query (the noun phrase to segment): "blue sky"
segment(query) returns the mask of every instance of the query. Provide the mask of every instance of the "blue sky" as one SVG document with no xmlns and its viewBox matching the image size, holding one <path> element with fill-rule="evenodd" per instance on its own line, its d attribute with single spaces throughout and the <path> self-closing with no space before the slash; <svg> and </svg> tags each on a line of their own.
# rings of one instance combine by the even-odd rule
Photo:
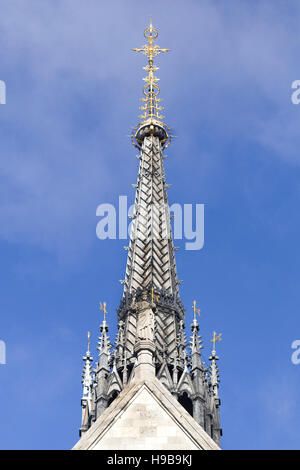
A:
<svg viewBox="0 0 300 470">
<path fill-rule="evenodd" d="M 100 300 L 107 302 L 111 337 L 115 336 L 116 312 L 121 296 L 126 259 L 123 240 L 100 241 L 96 237 L 96 207 L 102 203 L 117 203 L 119 195 L 127 195 L 133 203 L 138 160 L 127 136 L 137 121 L 139 101 L 141 96 L 144 58 L 130 50 L 143 44 L 143 33 L 151 13 L 160 34 L 158 44 L 172 50 L 159 58 L 161 95 L 164 99 L 166 121 L 177 137 L 167 153 L 166 168 L 170 203 L 205 203 L 205 245 L 201 251 L 184 251 L 184 241 L 175 243 L 183 248 L 176 255 L 182 298 L 186 308 L 188 329 L 192 318 L 191 302 L 196 298 L 201 308 L 201 331 L 204 342 L 204 358 L 208 358 L 212 331 L 223 332 L 223 341 L 217 345 L 220 358 L 223 440 L 224 449 L 299 449 L 300 401 L 299 397 L 300 367 L 291 363 L 291 342 L 300 338 L 299 249 L 300 106 L 291 104 L 291 83 L 300 78 L 299 59 L 299 35 L 300 5 L 298 1 L 270 0 L 225 0 L 151 1 L 140 0 L 101 2 L 97 0 L 0 0 L 0 77 L 7 85 L 7 105 L 0 105 L 0 254 L 1 258 L 0 337 L 7 344 L 7 365 L 0 365 L 0 449 L 69 449 L 77 441 L 80 415 L 82 356 L 86 348 L 86 332 L 91 331 L 94 356 L 101 317 L 97 307 Z"/>
</svg>

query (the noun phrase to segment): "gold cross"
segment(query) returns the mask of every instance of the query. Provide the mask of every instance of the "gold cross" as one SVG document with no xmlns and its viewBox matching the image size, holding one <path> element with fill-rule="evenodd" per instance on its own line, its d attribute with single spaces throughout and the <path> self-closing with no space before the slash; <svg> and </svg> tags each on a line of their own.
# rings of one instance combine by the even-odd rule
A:
<svg viewBox="0 0 300 470">
<path fill-rule="evenodd" d="M 158 55 L 162 52 L 167 52 L 170 50 L 165 48 L 161 48 L 157 45 L 154 45 L 154 40 L 158 37 L 158 33 L 157 29 L 153 27 L 152 22 L 152 17 L 150 17 L 150 24 L 148 28 L 144 31 L 144 37 L 148 40 L 148 44 L 146 44 L 141 48 L 135 48 L 131 50 L 138 52 L 141 52 L 148 57 L 149 64 L 153 64 L 153 58 Z"/>
<path fill-rule="evenodd" d="M 103 305 L 100 301 L 100 311 L 103 311 L 104 315 L 104 321 L 106 320 L 106 316 L 108 312 L 106 310 L 106 302 L 103 302 Z"/>
<path fill-rule="evenodd" d="M 217 336 L 215 330 L 213 333 L 213 339 L 211 340 L 213 343 L 213 348 L 215 351 L 215 344 L 217 341 L 221 341 L 221 337 L 222 333 L 221 333 L 218 335 Z"/>
<path fill-rule="evenodd" d="M 163 121 L 164 117 L 160 112 L 164 109 L 160 104 L 161 100 L 158 96 L 160 93 L 160 89 L 158 85 L 159 79 L 154 73 L 160 68 L 154 64 L 154 60 L 158 55 L 169 51 L 169 49 L 160 47 L 159 45 L 155 44 L 155 41 L 158 36 L 158 30 L 152 25 L 152 17 L 150 17 L 150 24 L 144 32 L 144 35 L 146 42 L 142 47 L 131 49 L 142 54 L 147 57 L 147 64 L 144 68 L 148 74 L 144 79 L 145 83 L 143 90 L 142 106 L 139 107 L 142 112 L 143 113 L 139 116 L 141 121 L 133 130 L 131 136 L 132 142 L 135 147 L 140 148 L 140 144 L 137 138 L 137 131 L 141 125 L 150 125 L 152 136 L 154 127 L 156 125 L 162 126 L 166 133 L 166 139 L 163 141 L 165 149 L 171 142 L 172 135 L 169 128 Z"/>
<path fill-rule="evenodd" d="M 196 320 L 196 314 L 198 314 L 200 318 L 200 309 L 196 308 L 196 300 L 194 300 L 193 304 L 193 308 L 192 306 L 194 313 L 194 320 Z"/>
<path fill-rule="evenodd" d="M 158 97 L 160 90 L 157 84 L 159 80 L 154 74 L 159 68 L 154 63 L 154 58 L 161 53 L 168 52 L 170 49 L 161 48 L 156 44 L 154 42 L 158 35 L 158 30 L 152 26 L 152 17 L 150 17 L 150 25 L 144 32 L 144 36 L 148 43 L 143 45 L 143 47 L 131 49 L 134 51 L 139 52 L 148 57 L 148 64 L 143 68 L 148 72 L 148 76 L 143 79 L 146 83 L 143 89 L 143 92 L 145 96 L 142 100 L 144 104 L 140 109 L 145 112 L 139 117 L 145 121 L 150 118 L 151 124 L 153 124 L 153 120 L 160 120 L 164 118 L 158 113 L 164 108 L 158 105 L 161 100 Z"/>
</svg>

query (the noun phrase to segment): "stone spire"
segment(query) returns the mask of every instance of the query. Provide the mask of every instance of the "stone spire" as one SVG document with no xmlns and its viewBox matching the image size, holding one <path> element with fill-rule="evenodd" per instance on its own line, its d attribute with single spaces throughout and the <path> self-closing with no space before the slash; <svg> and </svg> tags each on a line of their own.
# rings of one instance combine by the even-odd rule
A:
<svg viewBox="0 0 300 470">
<path fill-rule="evenodd" d="M 140 159 L 134 208 L 131 226 L 131 231 L 124 286 L 124 295 L 133 293 L 139 288 L 143 289 L 153 287 L 165 290 L 174 295 L 179 295 L 173 241 L 172 239 L 166 181 L 163 162 L 162 145 L 159 137 L 146 133 L 143 142 L 139 158 Z"/>
<path fill-rule="evenodd" d="M 124 286 L 122 299 L 118 311 L 118 329 L 114 349 L 112 353 L 106 320 L 106 303 L 100 304 L 100 309 L 104 314 L 104 319 L 100 327 L 99 360 L 95 368 L 95 377 L 92 393 L 91 423 L 100 419 L 103 413 L 107 416 L 115 399 L 120 395 L 114 405 L 118 407 L 124 396 L 140 384 L 147 382 L 159 385 L 183 412 L 180 403 L 192 417 L 193 423 L 198 425 L 219 445 L 221 432 L 219 421 L 218 375 L 216 367 L 216 357 L 213 350 L 211 370 L 209 376 L 201 358 L 202 341 L 196 316 L 200 314 L 195 301 L 193 306 L 194 318 L 191 327 L 190 355 L 187 349 L 185 327 L 185 310 L 180 298 L 176 266 L 169 211 L 163 153 L 170 143 L 172 135 L 161 114 L 158 79 L 154 73 L 159 69 L 154 63 L 155 57 L 169 50 L 160 48 L 155 42 L 158 33 L 151 23 L 144 33 L 147 43 L 141 48 L 133 50 L 143 53 L 147 58 L 147 64 L 144 68 L 148 73 L 144 80 L 141 120 L 132 131 L 132 142 L 139 152 L 139 165 L 133 214 L 132 219 L 125 274 L 125 278 L 121 281 Z"/>
<path fill-rule="evenodd" d="M 95 370 L 95 374 L 94 395 L 93 394 L 95 414 L 98 418 L 108 405 L 107 386 L 106 382 L 106 378 L 110 372 L 111 368 L 111 350 L 112 346 L 109 339 L 108 332 L 108 326 L 106 320 L 106 302 L 102 305 L 100 302 L 100 310 L 102 310 L 104 314 L 104 318 L 102 323 L 100 326 L 100 335 L 98 341 L 99 360 L 96 365 Z"/>
<path fill-rule="evenodd" d="M 93 359 L 90 353 L 90 332 L 88 332 L 88 349 L 85 356 L 83 356 L 84 365 L 82 377 L 83 391 L 81 402 L 82 410 L 82 416 L 80 434 L 81 436 L 88 429 L 91 423 L 92 409 L 92 398 L 93 378 L 91 366 Z"/>
<path fill-rule="evenodd" d="M 221 341 L 221 334 L 217 335 L 215 331 L 213 333 L 213 339 L 211 340 L 213 343 L 213 349 L 211 355 L 208 359 L 212 362 L 211 363 L 209 371 L 210 377 L 210 383 L 215 397 L 218 397 L 219 379 L 219 373 L 218 369 L 217 362 L 220 358 L 216 355 L 215 344 L 217 341 Z"/>
<path fill-rule="evenodd" d="M 169 127 L 162 121 L 163 117 L 159 112 L 163 109 L 160 105 L 158 78 L 153 74 L 159 69 L 154 63 L 154 57 L 169 50 L 160 48 L 155 42 L 159 32 L 153 27 L 151 19 L 149 27 L 145 30 L 144 35 L 148 43 L 141 48 L 132 49 L 147 55 L 148 63 L 144 68 L 149 74 L 144 78 L 145 84 L 143 88 L 144 97 L 141 101 L 145 104 L 140 108 L 144 113 L 140 116 L 141 121 L 134 129 L 132 133 L 132 141 L 134 145 L 140 152 L 138 156 L 140 162 L 136 187 L 136 192 L 126 270 L 124 285 L 124 296 L 134 293 L 138 288 L 143 289 L 153 287 L 166 290 L 169 294 L 178 295 L 178 284 L 170 220 L 167 192 L 167 187 L 163 162 L 163 151 L 171 142 L 171 133 Z"/>
<path fill-rule="evenodd" d="M 200 315 L 200 309 L 196 308 L 196 302 L 195 300 L 193 304 L 194 318 L 191 327 L 192 334 L 190 343 L 191 355 L 191 367 L 193 372 L 196 368 L 203 370 L 203 364 L 201 361 L 201 349 L 203 348 L 202 344 L 202 340 L 198 333 L 200 328 L 196 317 L 197 314 Z"/>
<path fill-rule="evenodd" d="M 210 383 L 209 383 L 211 390 L 212 395 L 211 400 L 211 413 L 212 417 L 211 426 L 211 435 L 215 442 L 220 446 L 220 439 L 222 434 L 222 430 L 220 427 L 220 423 L 219 408 L 221 404 L 218 391 L 219 385 L 219 373 L 217 363 L 219 359 L 216 353 L 215 345 L 217 341 L 221 341 L 221 334 L 217 335 L 215 331 L 213 333 L 213 339 L 211 340 L 213 343 L 213 347 L 211 355 L 209 359 L 211 363 L 209 370 L 209 375 Z"/>
<path fill-rule="evenodd" d="M 148 43 L 139 49 L 133 49 L 147 56 L 148 62 L 145 69 L 148 73 L 143 90 L 144 94 L 141 121 L 134 129 L 132 135 L 132 141 L 140 153 L 138 157 L 140 161 L 137 180 L 135 200 L 125 275 L 123 296 L 118 313 L 118 319 L 124 321 L 124 344 L 128 360 L 135 356 L 134 349 L 137 339 L 136 335 L 137 317 L 131 308 L 133 300 L 139 301 L 143 291 L 147 292 L 148 297 L 155 295 L 156 312 L 155 319 L 154 356 L 157 369 L 163 362 L 163 352 L 170 364 L 175 360 L 177 346 L 177 336 L 181 328 L 180 321 L 184 322 L 185 311 L 179 296 L 179 284 L 176 267 L 167 193 L 167 188 L 163 160 L 163 151 L 169 144 L 171 140 L 171 133 L 169 128 L 162 120 L 159 94 L 158 79 L 153 73 L 159 69 L 154 63 L 154 58 L 168 49 L 163 49 L 154 43 L 158 33 L 151 23 L 149 27 L 145 30 L 144 35 Z"/>
<path fill-rule="evenodd" d="M 102 323 L 100 326 L 100 334 L 98 343 L 99 357 L 99 365 L 107 365 L 110 357 L 110 350 L 112 346 L 109 339 L 108 332 L 108 326 L 106 320 L 107 311 L 106 310 L 106 303 L 104 302 L 104 304 L 100 303 L 100 310 L 102 310 L 104 314 L 104 318 Z"/>
</svg>

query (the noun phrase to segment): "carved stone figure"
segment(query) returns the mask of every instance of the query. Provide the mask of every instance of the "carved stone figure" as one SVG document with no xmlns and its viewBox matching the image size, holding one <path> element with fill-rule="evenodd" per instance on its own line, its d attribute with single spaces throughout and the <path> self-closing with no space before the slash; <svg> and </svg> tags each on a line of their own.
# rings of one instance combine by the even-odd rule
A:
<svg viewBox="0 0 300 470">
<path fill-rule="evenodd" d="M 134 299 L 130 309 L 137 314 L 137 336 L 139 340 L 143 340 L 154 341 L 154 312 L 156 307 L 155 303 L 148 301 L 148 296 L 146 291 L 143 291 L 141 295 L 141 299 L 139 302 Z"/>
</svg>

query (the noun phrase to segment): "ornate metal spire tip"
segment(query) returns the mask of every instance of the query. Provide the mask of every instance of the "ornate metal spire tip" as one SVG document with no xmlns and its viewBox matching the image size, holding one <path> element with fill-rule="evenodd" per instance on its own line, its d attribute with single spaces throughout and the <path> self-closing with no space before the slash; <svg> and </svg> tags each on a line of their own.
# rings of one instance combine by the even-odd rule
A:
<svg viewBox="0 0 300 470">
<path fill-rule="evenodd" d="M 106 316 L 108 312 L 107 313 L 106 306 L 106 302 L 101 303 L 100 301 L 99 306 L 100 311 L 103 311 L 104 317 L 104 322 L 106 322 Z"/>
<path fill-rule="evenodd" d="M 199 315 L 200 318 L 200 309 L 198 308 L 196 308 L 196 300 L 194 300 L 192 308 L 194 313 L 194 323 L 196 323 L 197 322 L 196 317 L 196 315 Z"/>
<path fill-rule="evenodd" d="M 215 353 L 215 344 L 217 341 L 221 341 L 221 339 L 222 333 L 221 333 L 217 335 L 215 331 L 213 333 L 213 337 L 211 341 L 212 343 L 213 341 L 213 350 Z"/>
<path fill-rule="evenodd" d="M 158 96 L 161 93 L 158 84 L 159 79 L 153 74 L 160 68 L 154 64 L 154 58 L 161 53 L 170 51 L 168 49 L 159 47 L 159 45 L 155 44 L 155 40 L 158 36 L 158 30 L 152 26 L 152 17 L 150 17 L 150 23 L 144 32 L 144 36 L 148 43 L 144 44 L 144 46 L 140 48 L 134 48 L 133 51 L 140 52 L 147 57 L 148 61 L 147 65 L 143 67 L 149 74 L 144 78 L 145 84 L 143 88 L 144 97 L 140 100 L 144 103 L 140 108 L 143 113 L 139 116 L 141 120 L 139 124 L 135 126 L 132 132 L 131 137 L 133 145 L 137 148 L 140 149 L 143 139 L 147 135 L 155 135 L 160 138 L 163 148 L 166 148 L 171 142 L 171 132 L 168 126 L 163 121 L 164 117 L 160 114 L 163 108 L 160 104 L 161 100 Z"/>
</svg>

